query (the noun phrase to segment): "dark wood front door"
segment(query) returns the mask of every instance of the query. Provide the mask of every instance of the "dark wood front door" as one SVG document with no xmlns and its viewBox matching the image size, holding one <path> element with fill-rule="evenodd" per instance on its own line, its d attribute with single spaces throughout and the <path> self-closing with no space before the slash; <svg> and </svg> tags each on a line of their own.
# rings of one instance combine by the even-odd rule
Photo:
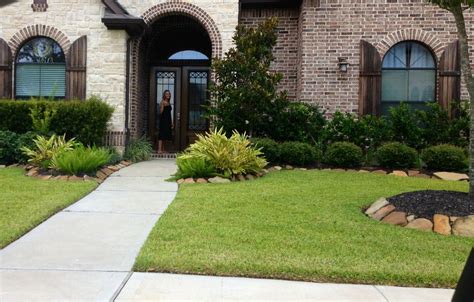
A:
<svg viewBox="0 0 474 302">
<path fill-rule="evenodd" d="M 172 118 L 174 126 L 173 133 L 173 141 L 165 143 L 165 150 L 169 152 L 178 152 L 184 150 L 187 146 L 195 141 L 197 134 L 202 133 L 208 130 L 208 121 L 204 116 L 206 110 L 202 107 L 207 103 L 208 97 L 208 89 L 210 72 L 209 67 L 195 66 L 168 67 L 165 66 L 152 68 L 151 77 L 151 90 L 149 118 L 149 134 L 157 149 L 159 126 L 159 107 L 164 90 L 169 90 L 172 95 L 171 101 L 172 111 Z"/>
</svg>

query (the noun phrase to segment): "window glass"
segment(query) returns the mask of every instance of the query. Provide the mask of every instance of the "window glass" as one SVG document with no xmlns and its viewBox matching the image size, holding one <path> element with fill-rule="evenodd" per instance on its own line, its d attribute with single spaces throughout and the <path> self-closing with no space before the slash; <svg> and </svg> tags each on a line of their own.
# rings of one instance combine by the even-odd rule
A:
<svg viewBox="0 0 474 302">
<path fill-rule="evenodd" d="M 207 56 L 200 52 L 191 50 L 183 50 L 185 51 L 180 51 L 176 53 L 169 57 L 169 60 L 207 60 L 209 59 Z"/>
<path fill-rule="evenodd" d="M 15 94 L 17 98 L 42 97 L 64 98 L 66 87 L 66 69 L 64 53 L 59 45 L 52 39 L 43 37 L 39 37 L 31 40 L 24 44 L 19 51 L 16 60 Z"/>
<path fill-rule="evenodd" d="M 435 60 L 429 49 L 420 43 L 408 41 L 410 42 L 402 42 L 396 45 L 389 50 L 383 60 L 382 69 L 382 113 L 386 114 L 391 106 L 398 106 L 401 102 L 405 102 L 415 108 L 424 108 L 426 102 L 431 102 L 435 101 L 436 82 L 436 69 Z"/>
</svg>

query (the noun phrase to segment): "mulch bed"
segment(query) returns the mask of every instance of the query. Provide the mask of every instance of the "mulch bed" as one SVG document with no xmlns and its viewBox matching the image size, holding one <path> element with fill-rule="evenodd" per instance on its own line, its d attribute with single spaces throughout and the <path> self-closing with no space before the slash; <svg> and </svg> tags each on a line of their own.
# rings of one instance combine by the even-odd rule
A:
<svg viewBox="0 0 474 302">
<path fill-rule="evenodd" d="M 467 193 L 448 191 L 425 190 L 400 194 L 387 199 L 391 203 L 400 211 L 413 214 L 418 217 L 430 219 L 432 218 L 434 214 L 443 214 L 449 216 L 463 217 L 464 216 L 474 215 L 474 200 Z"/>
</svg>

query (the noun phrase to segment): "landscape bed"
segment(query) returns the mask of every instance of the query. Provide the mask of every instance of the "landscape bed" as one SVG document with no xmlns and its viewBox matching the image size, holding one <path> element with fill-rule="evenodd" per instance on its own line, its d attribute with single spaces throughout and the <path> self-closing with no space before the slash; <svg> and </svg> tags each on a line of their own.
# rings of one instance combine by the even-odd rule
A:
<svg viewBox="0 0 474 302">
<path fill-rule="evenodd" d="M 401 228 L 372 220 L 364 215 L 362 210 L 381 196 L 392 196 L 405 192 L 429 189 L 467 192 L 468 183 L 418 178 L 407 178 L 369 173 L 325 171 L 294 171 L 276 172 L 254 181 L 224 184 L 185 184 L 181 186 L 177 197 L 156 225 L 137 258 L 134 269 L 138 271 L 183 273 L 272 278 L 321 282 L 337 282 L 429 287 L 454 287 L 474 242 L 473 238 L 451 237 Z"/>
</svg>

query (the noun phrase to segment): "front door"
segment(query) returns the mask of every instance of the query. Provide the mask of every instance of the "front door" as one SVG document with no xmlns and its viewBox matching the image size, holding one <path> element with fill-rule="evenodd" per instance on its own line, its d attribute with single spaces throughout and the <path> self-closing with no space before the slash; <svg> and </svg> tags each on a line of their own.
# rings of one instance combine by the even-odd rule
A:
<svg viewBox="0 0 474 302">
<path fill-rule="evenodd" d="M 165 142 L 165 150 L 168 152 L 178 152 L 184 150 L 187 146 L 195 141 L 197 133 L 203 133 L 208 130 L 208 122 L 205 116 L 205 110 L 202 106 L 206 105 L 208 99 L 209 67 L 194 66 L 156 67 L 152 68 L 151 77 L 151 90 L 149 118 L 149 134 L 157 149 L 159 126 L 159 107 L 164 91 L 169 90 L 172 95 L 171 99 L 173 128 L 173 140 L 169 142 Z"/>
</svg>

